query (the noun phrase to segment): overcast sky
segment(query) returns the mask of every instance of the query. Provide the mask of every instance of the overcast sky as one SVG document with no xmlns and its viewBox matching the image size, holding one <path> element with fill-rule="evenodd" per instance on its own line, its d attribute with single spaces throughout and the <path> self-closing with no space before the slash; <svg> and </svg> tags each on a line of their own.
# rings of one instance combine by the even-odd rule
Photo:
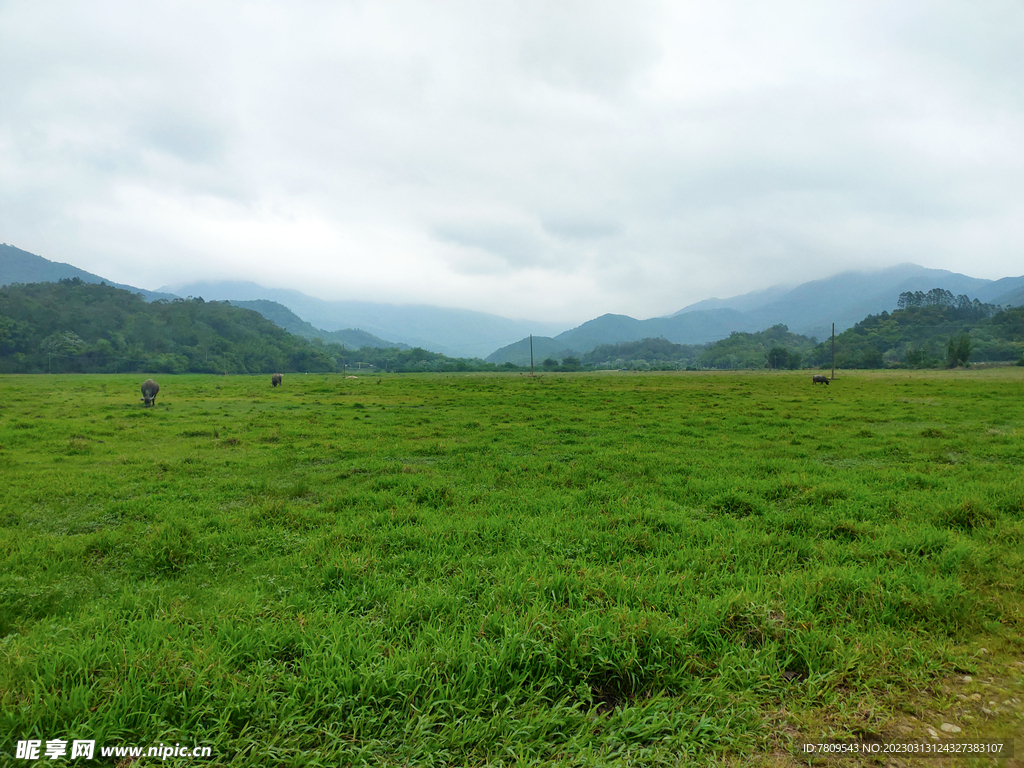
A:
<svg viewBox="0 0 1024 768">
<path fill-rule="evenodd" d="M 123 282 L 150 289 L 202 279 L 245 279 L 327 298 L 434 304 L 575 324 L 609 311 L 643 318 L 671 313 L 697 300 L 907 261 L 988 278 L 1024 274 L 1024 2 L 977 2 L 777 2 L 387 2 L 27 2 L 0 0 L 0 241 Z"/>
</svg>

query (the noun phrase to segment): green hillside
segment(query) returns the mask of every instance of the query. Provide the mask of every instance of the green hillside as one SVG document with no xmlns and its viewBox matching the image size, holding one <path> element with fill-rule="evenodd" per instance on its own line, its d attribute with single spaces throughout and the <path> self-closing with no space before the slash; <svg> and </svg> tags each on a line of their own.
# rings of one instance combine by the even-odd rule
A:
<svg viewBox="0 0 1024 768">
<path fill-rule="evenodd" d="M 742 313 L 729 309 L 711 309 L 691 312 L 677 316 L 638 320 L 624 315 L 606 314 L 553 337 L 533 336 L 534 360 L 541 360 L 549 356 L 559 358 L 594 351 L 597 347 L 634 342 L 655 338 L 663 338 L 677 345 L 694 345 L 725 338 L 735 331 L 753 331 L 760 327 L 751 324 Z M 529 365 L 529 339 L 526 338 L 497 350 L 486 358 L 488 362 L 501 363 L 510 362 L 520 365 Z"/>
<path fill-rule="evenodd" d="M 817 346 L 815 339 L 789 332 L 786 326 L 781 324 L 756 333 L 734 332 L 729 337 L 713 343 L 694 345 L 675 344 L 663 338 L 648 338 L 635 342 L 601 345 L 581 357 L 584 364 L 603 369 L 627 368 L 633 370 L 722 369 L 753 369 L 766 367 L 791 369 L 799 367 L 805 355 Z"/>
<path fill-rule="evenodd" d="M 342 371 L 362 368 L 386 371 L 441 372 L 497 369 L 478 359 L 463 360 L 420 349 L 379 348 L 367 345 L 356 349 L 291 334 L 255 311 L 231 304 L 194 298 L 146 302 L 141 295 L 102 284 L 89 284 L 77 278 L 52 282 L 17 284 L 0 288 L 0 373 L 102 373 L 139 371 L 173 373 L 246 373 Z"/>
<path fill-rule="evenodd" d="M 121 371 L 243 373 L 283 371 L 333 371 L 334 360 L 325 347 L 291 335 L 256 312 L 198 298 L 147 302 L 139 295 L 103 284 L 90 284 L 77 278 L 58 281 L 0 287 L 0 372 L 106 372 Z"/>
<path fill-rule="evenodd" d="M 584 365 L 602 369 L 660 370 L 676 370 L 693 366 L 709 345 L 682 345 L 671 342 L 664 338 L 645 338 L 638 341 L 624 342 L 616 344 L 602 344 L 581 357 Z"/>
<path fill-rule="evenodd" d="M 835 338 L 835 366 L 839 368 L 923 368 L 953 366 L 966 362 L 1009 362 L 1024 359 L 1024 307 L 1001 308 L 938 288 L 926 292 L 905 292 L 900 295 L 898 310 L 868 316 Z M 675 344 L 663 338 L 649 338 L 633 342 L 601 345 L 582 356 L 583 365 L 599 368 L 626 368 L 634 370 L 793 368 L 831 366 L 832 354 L 831 339 L 818 343 L 815 339 L 790 332 L 783 324 L 755 333 L 735 333 L 717 342 L 700 345 Z"/>
<path fill-rule="evenodd" d="M 901 367 L 921 368 L 951 366 L 964 362 L 1003 362 L 1020 360 L 1024 354 L 1024 307 L 1000 308 L 963 295 L 954 297 L 951 292 L 936 288 L 928 292 L 906 292 L 900 295 L 899 309 L 869 316 L 837 336 L 835 342 L 835 364 L 837 368 L 868 368 Z M 832 356 L 830 342 L 824 342 L 809 353 L 807 364 L 826 366 Z"/>
<path fill-rule="evenodd" d="M 541 336 L 533 336 L 532 341 L 532 353 L 535 364 L 539 366 L 542 361 L 547 358 L 560 359 L 567 356 L 579 356 L 579 352 L 567 346 L 565 342 L 557 338 Z M 531 338 L 526 338 L 502 348 L 486 358 L 488 362 L 499 364 L 508 364 L 529 367 L 531 360 Z"/>
</svg>

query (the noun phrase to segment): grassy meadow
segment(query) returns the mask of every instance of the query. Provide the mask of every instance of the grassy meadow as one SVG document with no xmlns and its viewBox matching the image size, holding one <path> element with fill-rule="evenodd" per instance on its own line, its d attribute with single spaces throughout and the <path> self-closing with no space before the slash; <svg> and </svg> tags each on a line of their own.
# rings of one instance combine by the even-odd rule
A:
<svg viewBox="0 0 1024 768">
<path fill-rule="evenodd" d="M 0 709 L 0 764 L 20 739 L 95 739 L 98 743 L 211 745 L 215 759 L 179 764 L 282 765 L 668 765 L 790 758 L 803 740 L 877 737 L 943 699 L 940 682 L 1024 657 L 1024 367 L 981 370 L 843 373 L 831 386 L 812 386 L 810 373 L 499 375 L 287 375 L 278 390 L 264 377 L 162 376 L 155 408 L 139 403 L 141 376 L 0 376 Z M 991 719 L 961 720 L 965 736 L 1020 726 L 1009 704 Z"/>
</svg>

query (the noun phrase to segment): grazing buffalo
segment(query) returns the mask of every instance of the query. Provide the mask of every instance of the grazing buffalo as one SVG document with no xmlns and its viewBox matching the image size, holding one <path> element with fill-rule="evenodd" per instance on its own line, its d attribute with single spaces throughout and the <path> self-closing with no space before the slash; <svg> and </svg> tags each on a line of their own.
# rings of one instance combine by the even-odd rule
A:
<svg viewBox="0 0 1024 768">
<path fill-rule="evenodd" d="M 824 375 L 813 375 L 812 380 L 812 385 L 820 383 L 827 385 L 830 383 L 828 376 Z"/>
<path fill-rule="evenodd" d="M 158 383 L 151 379 L 147 379 L 142 385 L 141 390 L 143 397 L 141 398 L 145 406 L 150 406 L 155 404 L 155 399 L 160 389 Z"/>
<path fill-rule="evenodd" d="M 283 376 L 279 373 L 272 374 L 272 387 L 276 387 L 282 384 L 283 380 Z"/>
</svg>

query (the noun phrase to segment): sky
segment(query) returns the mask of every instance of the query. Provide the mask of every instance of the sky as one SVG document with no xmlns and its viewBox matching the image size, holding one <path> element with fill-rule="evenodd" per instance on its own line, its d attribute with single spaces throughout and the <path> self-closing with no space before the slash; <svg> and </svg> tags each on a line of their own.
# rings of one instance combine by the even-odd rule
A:
<svg viewBox="0 0 1024 768">
<path fill-rule="evenodd" d="M 324 298 L 461 307 L 517 318 L 576 323 L 610 312 L 645 318 L 669 314 L 698 300 L 908 262 L 989 278 L 1024 274 L 1024 2 L 730 1 L 348 2 L 0 2 L 0 241 L 148 290 L 203 280 L 248 280 Z"/>
</svg>

